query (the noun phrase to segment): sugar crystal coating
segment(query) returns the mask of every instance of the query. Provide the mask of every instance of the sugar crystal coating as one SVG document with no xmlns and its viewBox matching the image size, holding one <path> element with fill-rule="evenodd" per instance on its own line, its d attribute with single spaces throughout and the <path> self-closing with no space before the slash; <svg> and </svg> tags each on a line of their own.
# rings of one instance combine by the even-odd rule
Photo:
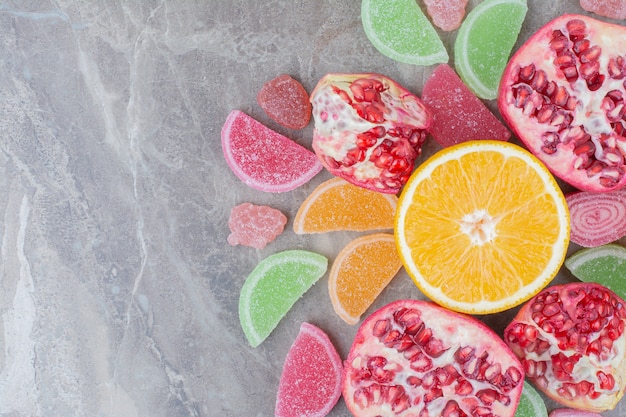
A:
<svg viewBox="0 0 626 417">
<path fill-rule="evenodd" d="M 342 370 L 342 363 L 338 353 L 327 335 L 320 328 L 305 322 L 301 324 L 300 331 L 289 351 L 285 360 L 277 394 L 275 417 L 323 417 L 327 415 L 337 402 L 341 394 Z"/>
<path fill-rule="evenodd" d="M 503 125 L 485 105 L 463 82 L 452 68 L 446 64 L 441 64 L 435 70 L 431 76 L 426 82 L 422 94 L 422 99 L 428 106 L 431 111 L 433 121 L 429 131 L 436 141 L 444 147 L 471 140 L 485 139 L 508 140 L 511 134 L 509 130 Z"/>
<path fill-rule="evenodd" d="M 321 171 L 322 165 L 313 152 L 297 143 L 291 139 L 274 131 L 248 115 L 238 110 L 233 110 L 227 118 L 221 132 L 222 146 L 224 156 L 233 173 L 247 185 L 258 190 L 268 192 L 283 192 L 290 191 L 304 184 Z"/>
<path fill-rule="evenodd" d="M 228 223 L 231 233 L 228 237 L 228 243 L 234 246 L 238 245 L 249 246 L 257 249 L 261 249 L 283 232 L 287 220 L 286 216 L 278 210 L 268 206 L 262 206 L 249 203 L 243 203 L 232 208 Z"/>
<path fill-rule="evenodd" d="M 423 0 L 428 14 L 431 18 L 434 25 L 445 31 L 451 31 L 456 29 L 460 26 L 465 14 L 465 10 L 468 0 Z"/>
<path fill-rule="evenodd" d="M 305 89 L 299 82 L 288 75 L 284 74 L 264 83 L 257 96 L 257 102 L 270 118 L 284 126 L 293 129 L 302 129 L 308 125 L 311 115 L 311 105 L 309 101 L 309 95 Z"/>
<path fill-rule="evenodd" d="M 597 15 L 619 20 L 626 19 L 626 0 L 580 0 L 580 6 L 585 10 L 597 14 Z"/>
</svg>

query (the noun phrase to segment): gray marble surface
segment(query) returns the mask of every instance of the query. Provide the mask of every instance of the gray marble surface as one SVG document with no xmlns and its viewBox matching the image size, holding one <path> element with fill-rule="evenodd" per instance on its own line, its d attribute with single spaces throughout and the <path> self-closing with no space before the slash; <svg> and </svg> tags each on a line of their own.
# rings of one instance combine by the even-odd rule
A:
<svg viewBox="0 0 626 417">
<path fill-rule="evenodd" d="M 311 146 L 312 125 L 298 132 L 281 128 L 266 117 L 254 99 L 263 82 L 282 73 L 290 74 L 310 90 L 325 73 L 373 71 L 388 75 L 418 94 L 433 68 L 399 64 L 380 55 L 363 35 L 359 0 L 190 1 L 1 1 L 0 5 L 0 416 L 195 416 L 250 417 L 273 416 L 276 391 L 284 358 L 303 320 L 317 325 L 327 332 L 344 358 L 357 328 L 343 323 L 332 311 L 324 276 L 294 307 L 267 340 L 257 348 L 250 348 L 239 325 L 237 310 L 239 291 L 247 275 L 262 258 L 284 249 L 300 248 L 316 251 L 332 259 L 355 234 L 345 233 L 297 237 L 290 228 L 299 204 L 315 186 L 330 176 L 325 170 L 303 187 L 285 194 L 266 194 L 247 187 L 230 172 L 221 153 L 220 128 L 231 109 L 240 109 L 304 145 Z M 285 233 L 262 250 L 227 245 L 227 221 L 231 207 L 242 202 L 271 205 L 283 211 L 289 219 Z M 528 0 L 530 10 L 519 42 L 550 19 L 564 12 L 582 12 L 577 1 Z M 402 271 L 377 301 L 375 307 L 400 297 L 424 298 Z M 482 318 L 500 332 L 515 311 Z M 330 416 L 349 416 L 342 399 Z M 455 32 L 441 34 L 451 54 Z M 618 409 L 603 416 L 625 416 L 626 405 L 623 400 Z M 425 148 L 424 158 L 438 148 L 431 140 Z"/>
</svg>

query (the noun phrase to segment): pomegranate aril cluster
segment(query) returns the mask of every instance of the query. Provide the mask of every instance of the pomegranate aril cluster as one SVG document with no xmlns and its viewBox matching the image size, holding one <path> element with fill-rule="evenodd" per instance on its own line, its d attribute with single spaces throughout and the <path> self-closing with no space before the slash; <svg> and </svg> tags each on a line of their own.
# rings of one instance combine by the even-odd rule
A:
<svg viewBox="0 0 626 417">
<path fill-rule="evenodd" d="M 478 354 L 475 348 L 464 346 L 452 347 L 433 335 L 433 331 L 422 322 L 419 311 L 407 308 L 395 311 L 392 317 L 381 319 L 375 322 L 372 328 L 372 336 L 388 349 L 394 349 L 395 363 L 382 356 L 358 357 L 357 361 L 352 361 L 352 381 L 362 386 L 354 394 L 354 402 L 363 409 L 382 404 L 390 404 L 393 412 L 397 415 L 412 406 L 421 411 L 419 416 L 429 416 L 429 403 L 444 396 L 448 397 L 451 393 L 458 397 L 474 396 L 464 400 L 465 405 L 473 402 L 470 414 L 465 414 L 458 401 L 450 399 L 444 404 L 440 416 L 470 415 L 475 416 L 493 416 L 491 407 L 496 401 L 509 406 L 511 399 L 507 394 L 522 381 L 521 372 L 516 368 L 501 369 L 501 365 L 492 359 L 487 351 Z M 408 391 L 403 387 L 411 387 Z"/>
<path fill-rule="evenodd" d="M 575 19 L 568 22 L 565 31 L 554 30 L 549 45 L 555 56 L 553 64 L 569 83 L 569 88 L 550 79 L 546 72 L 532 64 L 520 67 L 512 91 L 515 106 L 523 110 L 524 115 L 532 118 L 545 127 L 542 137 L 543 143 L 542 151 L 550 155 L 556 153 L 558 144 L 572 145 L 575 156 L 573 169 L 585 170 L 589 177 L 599 176 L 599 182 L 606 187 L 611 187 L 620 181 L 625 173 L 626 139 L 624 132 L 626 128 L 626 117 L 624 97 L 626 70 L 626 59 L 620 55 L 610 57 L 605 67 L 601 67 L 602 47 L 591 43 L 587 36 L 585 21 Z M 600 94 L 606 90 L 599 108 L 603 114 L 594 114 L 593 92 Z"/>
</svg>

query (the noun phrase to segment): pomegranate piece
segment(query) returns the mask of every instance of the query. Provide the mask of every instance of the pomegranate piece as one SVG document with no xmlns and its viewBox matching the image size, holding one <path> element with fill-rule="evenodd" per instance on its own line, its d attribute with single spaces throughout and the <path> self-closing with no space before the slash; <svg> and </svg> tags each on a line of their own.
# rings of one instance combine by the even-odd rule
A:
<svg viewBox="0 0 626 417">
<path fill-rule="evenodd" d="M 549 415 L 549 417 L 602 417 L 600 414 L 584 411 L 574 409 L 570 409 L 560 408 L 561 409 L 556 409 L 552 411 Z"/>
<path fill-rule="evenodd" d="M 626 109 L 625 105 L 626 93 L 626 28 L 580 15 L 564 15 L 553 20 L 537 31 L 512 57 L 505 70 L 500 86 L 498 105 L 502 115 L 525 145 L 557 176 L 582 191 L 603 192 L 621 188 L 626 184 Z"/>
<path fill-rule="evenodd" d="M 243 203 L 232 208 L 228 222 L 231 233 L 227 239 L 228 243 L 234 246 L 241 245 L 252 247 L 257 249 L 261 249 L 283 232 L 285 226 L 287 222 L 287 217 L 278 210 L 268 206 L 261 206 L 248 203 Z"/>
<path fill-rule="evenodd" d="M 278 388 L 275 413 L 275 417 L 323 417 L 327 415 L 339 400 L 341 394 L 342 368 L 342 363 L 338 353 L 327 335 L 320 328 L 305 322 L 301 324 L 299 333 L 292 345 L 286 357 Z"/>
<path fill-rule="evenodd" d="M 468 0 L 423 0 L 428 14 L 431 18 L 434 25 L 445 31 L 451 31 L 459 28 L 465 15 L 465 10 Z"/>
<path fill-rule="evenodd" d="M 593 283 L 571 283 L 548 287 L 526 303 L 504 331 L 504 340 L 521 360 L 528 380 L 549 397 L 565 406 L 585 411 L 598 412 L 613 409 L 623 395 L 626 387 L 626 335 L 623 330 L 626 323 L 626 307 L 624 301 L 606 287 Z"/>
<path fill-rule="evenodd" d="M 509 140 L 511 132 L 498 120 L 484 104 L 463 82 L 452 68 L 446 64 L 441 64 L 435 70 L 431 76 L 426 82 L 422 94 L 422 99 L 431 112 L 433 120 L 429 132 L 438 143 L 444 147 L 471 140 L 484 139 Z"/>
<path fill-rule="evenodd" d="M 389 78 L 379 74 L 328 74 L 320 80 L 311 95 L 315 126 L 314 131 L 313 148 L 321 162 L 331 173 L 361 187 L 384 193 L 396 194 L 407 181 L 414 168 L 415 162 L 421 151 L 421 147 L 426 138 L 431 121 L 430 113 L 420 99 Z"/>
<path fill-rule="evenodd" d="M 615 241 L 626 235 L 626 189 L 622 189 L 605 193 L 579 192 L 568 194 L 566 198 L 570 213 L 571 225 L 570 240 L 583 247 L 596 247 Z"/>
<path fill-rule="evenodd" d="M 302 85 L 302 84 L 288 75 L 284 74 L 264 83 L 257 95 L 257 101 L 260 106 L 271 119 L 288 128 L 295 129 L 301 129 L 307 126 L 310 120 L 311 114 L 311 106 L 308 93 Z"/>
<path fill-rule="evenodd" d="M 513 353 L 495 333 L 475 318 L 450 311 L 429 302 L 416 300 L 398 300 L 379 309 L 366 319 L 359 329 L 344 365 L 343 395 L 349 409 L 355 417 L 376 416 L 444 416 L 490 416 L 513 417 L 520 399 L 524 378 L 523 368 Z"/>
<path fill-rule="evenodd" d="M 614 19 L 626 19 L 626 0 L 580 0 L 580 6 L 586 11 L 594 13 L 598 15 Z"/>
</svg>

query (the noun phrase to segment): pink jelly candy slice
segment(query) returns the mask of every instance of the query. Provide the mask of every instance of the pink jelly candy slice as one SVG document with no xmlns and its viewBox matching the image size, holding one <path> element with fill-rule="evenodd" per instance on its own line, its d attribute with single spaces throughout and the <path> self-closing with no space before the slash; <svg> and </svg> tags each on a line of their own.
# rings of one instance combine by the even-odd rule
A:
<svg viewBox="0 0 626 417">
<path fill-rule="evenodd" d="M 596 413 L 584 411 L 568 408 L 569 409 L 562 408 L 556 409 L 549 413 L 549 417 L 602 417 L 601 415 Z"/>
<path fill-rule="evenodd" d="M 426 11 L 431 18 L 434 25 L 445 31 L 451 31 L 459 28 L 465 15 L 465 10 L 468 0 L 424 0 L 424 4 L 426 5 Z"/>
<path fill-rule="evenodd" d="M 626 0 L 580 0 L 580 6 L 585 10 L 596 14 L 602 16 L 614 19 L 626 19 Z"/>
<path fill-rule="evenodd" d="M 282 125 L 288 128 L 295 129 L 302 129 L 308 125 L 312 112 L 312 108 L 307 91 L 299 82 L 288 75 L 284 74 L 264 83 L 257 96 L 257 102 L 270 118 Z"/>
<path fill-rule="evenodd" d="M 583 192 L 575 192 L 566 196 L 571 218 L 571 227 L 570 240 L 583 247 L 595 247 L 616 241 L 626 235 L 626 189 L 603 193 Z"/>
<path fill-rule="evenodd" d="M 227 163 L 236 176 L 249 186 L 258 190 L 269 192 L 284 192 L 293 190 L 307 182 L 322 170 L 322 166 L 315 153 L 267 127 L 253 118 L 238 110 L 233 110 L 229 115 L 221 131 L 222 149 Z"/>
<path fill-rule="evenodd" d="M 426 82 L 422 94 L 422 99 L 431 110 L 433 121 L 429 131 L 434 138 L 441 146 L 445 147 L 471 140 L 484 139 L 509 140 L 511 133 L 494 115 L 484 104 L 463 82 L 452 68 L 446 64 L 441 64 L 435 70 L 431 76 Z"/>
<path fill-rule="evenodd" d="M 231 209 L 230 217 L 228 223 L 231 233 L 227 239 L 229 244 L 234 246 L 239 245 L 249 246 L 257 249 L 261 249 L 283 232 L 287 219 L 280 211 L 268 206 L 261 206 L 248 203 L 243 203 Z"/>
<path fill-rule="evenodd" d="M 275 417 L 323 417 L 327 415 L 339 400 L 341 393 L 342 371 L 342 362 L 335 348 L 325 333 L 314 325 L 305 322 L 301 324 L 300 331 L 288 353 L 283 368 L 278 389 L 275 413 Z"/>
</svg>

